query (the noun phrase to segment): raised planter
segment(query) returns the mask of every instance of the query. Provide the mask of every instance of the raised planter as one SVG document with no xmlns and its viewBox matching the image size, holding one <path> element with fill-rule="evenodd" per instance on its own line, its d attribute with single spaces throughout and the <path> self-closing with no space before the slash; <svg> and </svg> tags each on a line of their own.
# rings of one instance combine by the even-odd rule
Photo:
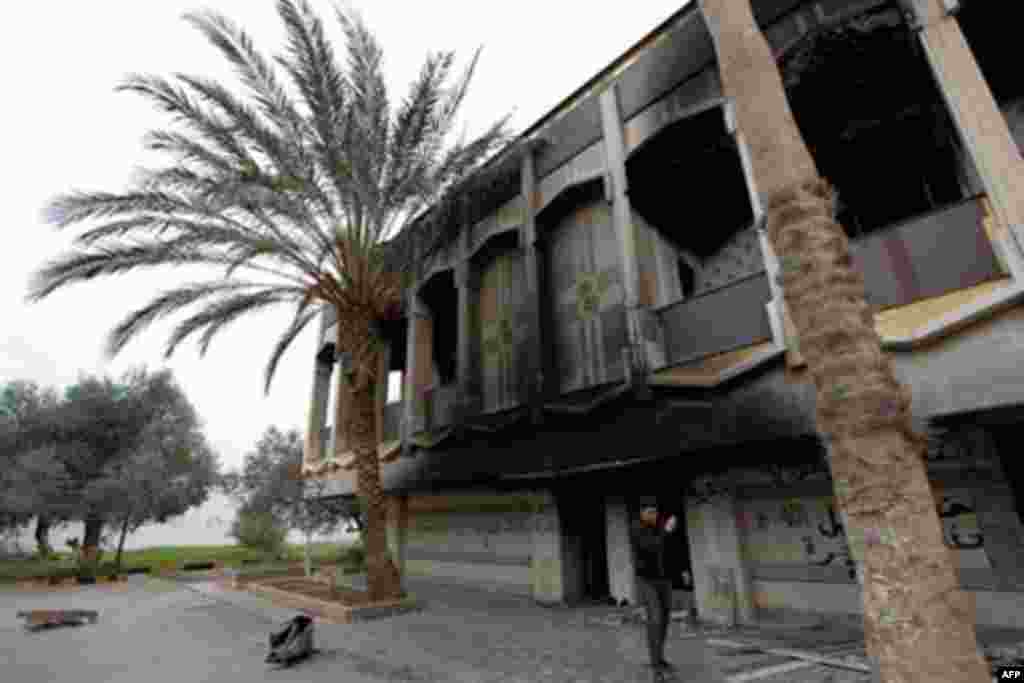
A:
<svg viewBox="0 0 1024 683">
<path fill-rule="evenodd" d="M 62 576 L 41 576 L 28 578 L 15 583 L 22 588 L 49 589 L 67 587 L 77 587 L 85 585 L 94 585 L 124 582 L 124 576 L 112 576 L 102 575 L 94 577 Z"/>
<path fill-rule="evenodd" d="M 355 605 L 346 605 L 285 590 L 271 582 L 258 583 L 254 582 L 245 586 L 248 590 L 264 595 L 274 601 L 312 614 L 328 620 L 343 623 L 348 623 L 392 616 L 419 610 L 423 608 L 423 603 L 411 596 L 394 601 L 385 601 Z"/>
<path fill-rule="evenodd" d="M 232 588 L 240 588 L 251 582 L 270 580 L 277 578 L 298 577 L 305 577 L 304 565 L 300 563 L 289 566 L 262 568 L 258 567 L 240 568 L 226 568 L 222 570 L 221 574 Z M 332 575 L 334 568 L 329 565 L 313 568 L 313 578 Z"/>
</svg>

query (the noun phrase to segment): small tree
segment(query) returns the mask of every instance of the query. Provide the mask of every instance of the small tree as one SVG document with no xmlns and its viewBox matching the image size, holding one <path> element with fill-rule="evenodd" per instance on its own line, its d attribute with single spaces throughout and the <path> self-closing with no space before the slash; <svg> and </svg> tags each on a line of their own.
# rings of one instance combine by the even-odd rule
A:
<svg viewBox="0 0 1024 683">
<path fill-rule="evenodd" d="M 28 524 L 32 517 L 36 518 L 35 538 L 40 557 L 44 559 L 53 554 L 49 541 L 49 533 L 54 524 L 67 519 L 55 519 L 48 514 L 40 514 L 47 484 L 56 484 L 63 479 L 63 470 L 52 458 L 53 452 L 46 448 L 54 443 L 56 424 L 53 416 L 59 401 L 56 390 L 42 387 L 35 382 L 18 380 L 8 383 L 0 389 L 0 503 L 0 528 L 20 529 Z"/>
<path fill-rule="evenodd" d="M 305 482 L 302 476 L 303 444 L 301 434 L 295 430 L 283 432 L 271 425 L 257 443 L 255 450 L 247 455 L 241 472 L 228 474 L 225 478 L 229 492 L 242 501 L 244 507 L 268 512 L 287 529 L 301 531 L 305 540 L 304 550 L 305 572 L 308 577 L 312 572 L 310 548 L 313 534 L 333 532 L 345 517 L 334 509 L 319 502 L 310 487 L 323 486 L 323 482 Z"/>
<path fill-rule="evenodd" d="M 236 517 L 229 531 L 229 535 L 237 540 L 243 546 L 260 550 L 275 556 L 279 556 L 283 548 L 288 531 L 274 516 L 270 511 L 243 506 L 238 511 Z"/>
</svg>

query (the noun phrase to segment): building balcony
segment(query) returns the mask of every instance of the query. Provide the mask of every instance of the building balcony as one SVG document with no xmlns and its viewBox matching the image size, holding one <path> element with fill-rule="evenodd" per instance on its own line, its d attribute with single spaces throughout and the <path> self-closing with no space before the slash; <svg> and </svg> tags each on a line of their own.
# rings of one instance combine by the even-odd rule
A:
<svg viewBox="0 0 1024 683">
<path fill-rule="evenodd" d="M 988 215 L 985 196 L 978 196 L 898 223 L 868 235 L 851 241 L 851 251 L 855 263 L 864 276 L 869 304 L 876 311 L 902 306 L 975 286 L 1004 276 L 985 228 Z"/>
</svg>

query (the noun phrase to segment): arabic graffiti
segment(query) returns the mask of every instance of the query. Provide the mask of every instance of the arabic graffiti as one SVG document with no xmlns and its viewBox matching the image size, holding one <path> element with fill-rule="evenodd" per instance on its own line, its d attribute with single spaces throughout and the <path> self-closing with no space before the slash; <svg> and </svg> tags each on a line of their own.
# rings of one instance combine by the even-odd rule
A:
<svg viewBox="0 0 1024 683">
<path fill-rule="evenodd" d="M 817 524 L 817 530 L 821 537 L 839 542 L 840 546 L 833 550 L 825 552 L 823 558 L 815 559 L 817 544 L 814 538 L 806 535 L 802 538 L 806 555 L 809 563 L 815 566 L 845 566 L 850 579 L 856 579 L 856 565 L 846 539 L 845 528 L 833 504 L 829 504 L 827 509 L 828 521 Z"/>
</svg>

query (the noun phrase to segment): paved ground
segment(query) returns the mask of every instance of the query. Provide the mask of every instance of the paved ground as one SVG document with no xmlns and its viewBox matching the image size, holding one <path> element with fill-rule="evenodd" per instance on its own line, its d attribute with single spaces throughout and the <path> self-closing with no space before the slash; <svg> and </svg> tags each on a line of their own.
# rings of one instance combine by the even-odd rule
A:
<svg viewBox="0 0 1024 683">
<path fill-rule="evenodd" d="M 50 593 L 0 591 L 0 666 L 4 681 L 27 683 L 74 680 L 78 683 L 161 683 L 281 681 L 364 683 L 386 681 L 497 683 L 612 681 L 623 683 L 652 680 L 646 664 L 641 631 L 588 627 L 580 611 L 540 608 L 527 601 L 479 592 L 420 586 L 417 594 L 431 602 L 425 612 L 352 625 L 318 623 L 316 643 L 323 653 L 289 670 L 274 670 L 263 663 L 268 632 L 295 613 L 249 594 L 222 590 L 209 583 L 176 584 L 154 579 L 133 579 L 125 585 L 100 586 Z M 99 624 L 27 634 L 15 613 L 21 609 L 98 609 Z M 684 670 L 678 679 L 689 682 L 717 682 L 713 659 L 698 640 L 673 640 L 666 654 Z"/>
<path fill-rule="evenodd" d="M 160 683 L 290 681 L 357 683 L 408 681 L 423 683 L 627 683 L 651 681 L 641 623 L 617 623 L 608 617 L 621 611 L 605 608 L 542 608 L 523 598 L 424 582 L 410 583 L 409 590 L 429 604 L 425 611 L 353 625 L 317 623 L 315 636 L 320 655 L 289 670 L 274 670 L 263 663 L 269 631 L 296 613 L 246 592 L 224 590 L 212 582 L 178 583 L 138 577 L 125 584 L 50 593 L 0 592 L 0 668 L 5 682 L 28 683 L 74 680 L 78 683 Z M 706 638 L 815 650 L 841 657 L 863 653 L 861 635 L 855 627 L 769 629 L 709 632 L 674 623 L 666 649 L 667 657 L 679 667 L 677 680 L 692 683 L 743 681 L 748 671 L 769 666 L 793 666 L 794 659 L 706 645 Z M 29 634 L 15 615 L 18 610 L 60 608 L 95 609 L 100 612 L 99 624 Z M 853 683 L 868 680 L 864 674 L 811 665 L 757 680 L 767 683 Z M 1003 634 L 1020 642 L 1019 634 Z"/>
</svg>

